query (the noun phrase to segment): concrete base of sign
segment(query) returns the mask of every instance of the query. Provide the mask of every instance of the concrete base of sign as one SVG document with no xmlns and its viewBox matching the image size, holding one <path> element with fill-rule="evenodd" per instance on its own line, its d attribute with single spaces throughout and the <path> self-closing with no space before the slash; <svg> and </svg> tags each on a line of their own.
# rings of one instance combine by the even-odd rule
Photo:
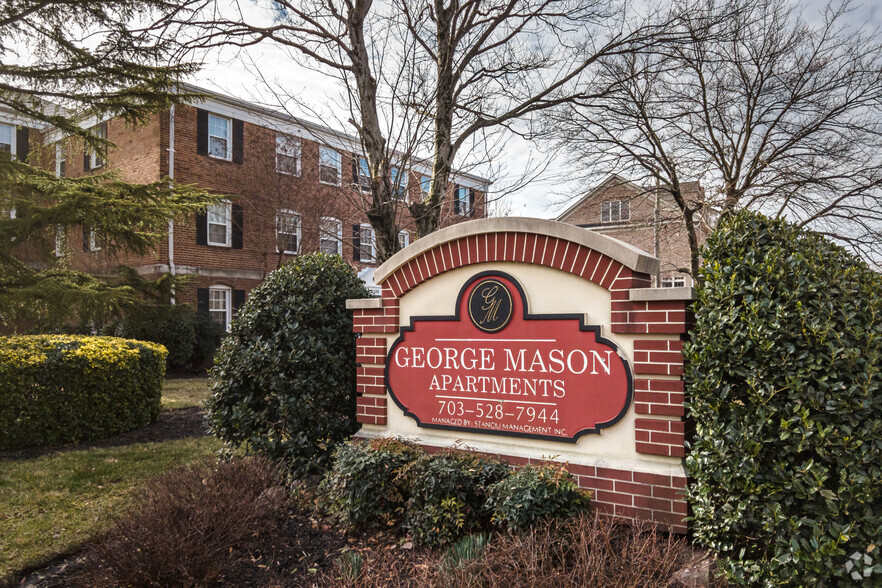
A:
<svg viewBox="0 0 882 588">
<path fill-rule="evenodd" d="M 657 266 L 656 260 L 617 241 L 569 225 L 536 219 L 494 219 L 461 224 L 438 232 L 397 254 L 374 273 L 383 289 L 382 299 L 348 301 L 358 338 L 358 416 L 363 426 L 358 436 L 367 438 L 393 436 L 411 439 L 430 450 L 458 446 L 503 459 L 514 466 L 549 461 L 566 462 L 582 487 L 592 490 L 596 509 L 621 517 L 656 521 L 675 531 L 685 532 L 685 434 L 681 341 L 691 317 L 688 308 L 691 289 L 651 289 L 647 270 Z M 405 337 L 419 321 L 421 341 L 447 341 L 447 346 L 493 347 L 498 358 L 518 345 L 539 345 L 538 341 L 563 341 L 562 335 L 542 331 L 547 323 L 561 329 L 576 316 L 592 341 L 606 341 L 625 364 L 628 379 L 615 380 L 615 386 L 627 386 L 627 399 L 617 417 L 594 429 L 589 422 L 583 434 L 555 437 L 546 423 L 518 421 L 513 409 L 497 422 L 431 418 L 427 413 L 439 398 L 454 397 L 425 382 L 437 375 L 421 364 L 418 378 L 416 366 L 401 360 L 394 366 L 398 392 L 389 385 L 390 350 L 405 345 Z M 515 306 L 523 296 L 524 319 L 513 333 L 533 333 L 532 337 L 512 339 L 503 326 L 499 332 L 483 331 L 470 311 L 462 316 L 461 296 L 484 275 L 496 276 L 517 288 Z M 506 397 L 506 408 L 532 404 L 589 415 L 608 382 L 602 369 L 587 374 L 584 368 L 565 381 L 559 398 Z M 456 394 L 459 410 L 474 414 L 475 402 L 491 398 L 474 389 Z M 541 363 L 518 367 L 520 376 L 549 377 L 550 367 Z M 437 374 L 467 377 L 465 366 L 437 367 Z M 414 398 L 418 398 L 422 413 L 412 413 Z M 592 353 L 579 342 L 575 350 L 581 354 Z M 609 364 L 600 364 L 612 378 Z"/>
</svg>

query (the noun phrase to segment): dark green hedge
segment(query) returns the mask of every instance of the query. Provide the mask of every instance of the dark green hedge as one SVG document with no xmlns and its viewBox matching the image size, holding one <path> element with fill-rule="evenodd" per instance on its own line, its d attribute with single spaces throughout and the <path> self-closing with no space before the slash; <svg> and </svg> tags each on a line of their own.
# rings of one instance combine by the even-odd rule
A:
<svg viewBox="0 0 882 588">
<path fill-rule="evenodd" d="M 704 248 L 703 286 L 698 289 L 695 329 L 686 350 L 689 409 L 697 430 L 687 461 L 695 538 L 721 555 L 730 580 L 739 585 L 850 585 L 855 573 L 874 586 L 882 582 L 880 555 L 882 532 L 882 353 L 882 278 L 860 261 L 822 237 L 789 224 L 744 212 L 729 219 L 710 237 Z"/>
<path fill-rule="evenodd" d="M 507 465 L 496 459 L 483 457 L 465 450 L 446 449 L 437 453 L 419 458 L 402 468 L 401 478 L 407 498 L 404 523 L 414 542 L 420 545 L 436 546 L 447 543 L 461 536 L 482 529 L 490 521 L 493 513 L 487 502 L 488 487 L 508 476 L 509 470 Z"/>
<path fill-rule="evenodd" d="M 382 438 L 363 442 L 350 442 L 340 445 L 334 453 L 334 465 L 325 475 L 319 489 L 319 502 L 324 510 L 332 517 L 351 528 L 366 527 L 393 527 L 399 525 L 404 515 L 406 498 L 399 479 L 400 472 L 403 467 L 424 455 L 424 451 L 416 444 L 393 438 Z"/>
<path fill-rule="evenodd" d="M 205 313 L 198 312 L 190 306 L 185 304 L 174 305 L 166 304 L 144 304 L 128 310 L 124 318 L 106 328 L 104 334 L 156 343 L 165 346 L 168 351 L 167 365 L 169 369 L 182 369 L 203 370 L 209 367 L 225 332 L 223 327 L 214 321 Z"/>
<path fill-rule="evenodd" d="M 7 449 L 91 440 L 143 427 L 158 418 L 167 350 L 160 345 L 110 337 L 37 335 L 33 336 L 0 337 L 0 449 Z"/>
</svg>

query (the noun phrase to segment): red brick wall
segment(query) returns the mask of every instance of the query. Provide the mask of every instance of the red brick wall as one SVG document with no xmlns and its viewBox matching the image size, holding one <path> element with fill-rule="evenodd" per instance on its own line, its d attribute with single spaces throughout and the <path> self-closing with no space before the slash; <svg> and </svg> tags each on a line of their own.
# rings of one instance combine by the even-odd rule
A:
<svg viewBox="0 0 882 588">
<path fill-rule="evenodd" d="M 352 189 L 352 156 L 342 152 L 341 186 L 332 186 L 319 182 L 319 142 L 302 138 L 300 176 L 277 173 L 275 163 L 276 131 L 246 121 L 243 125 L 243 162 L 237 163 L 197 154 L 197 108 L 178 105 L 175 114 L 174 174 L 176 181 L 201 187 L 215 193 L 229 195 L 232 201 L 243 206 L 243 249 L 196 244 L 196 215 L 174 222 L 174 262 L 180 273 L 187 274 L 198 268 L 194 282 L 188 290 L 178 292 L 178 301 L 195 302 L 195 288 L 218 284 L 248 291 L 291 256 L 277 252 L 275 217 L 277 209 L 289 209 L 301 215 L 301 253 L 316 251 L 319 246 L 319 226 L 321 217 L 334 217 L 342 222 L 343 257 L 359 269 L 371 264 L 353 261 L 353 225 L 368 222 L 362 212 L 370 195 Z M 152 183 L 169 174 L 170 112 L 152 115 L 145 125 L 131 127 L 118 118 L 108 121 L 108 139 L 116 145 L 108 154 L 108 164 L 94 171 L 117 170 L 126 181 Z M 154 253 L 140 257 L 123 251 L 112 257 L 106 251 L 84 252 L 82 229 L 72 229 L 68 235 L 75 268 L 96 273 L 109 273 L 119 263 L 135 267 L 168 264 L 168 238 L 161 237 Z M 66 174 L 72 177 L 83 176 L 83 143 L 75 139 L 67 141 Z M 399 213 L 399 225 L 410 232 L 411 243 L 415 238 L 413 220 L 402 202 Z M 452 204 L 448 201 L 443 210 L 443 225 L 461 222 L 472 218 L 452 214 Z M 408 191 L 411 199 L 419 198 L 419 176 L 414 174 Z M 46 166 L 53 170 L 55 164 L 53 151 L 47 157 Z M 479 214 L 483 214 L 483 195 L 477 194 Z M 243 271 L 250 277 L 240 277 Z"/>
</svg>

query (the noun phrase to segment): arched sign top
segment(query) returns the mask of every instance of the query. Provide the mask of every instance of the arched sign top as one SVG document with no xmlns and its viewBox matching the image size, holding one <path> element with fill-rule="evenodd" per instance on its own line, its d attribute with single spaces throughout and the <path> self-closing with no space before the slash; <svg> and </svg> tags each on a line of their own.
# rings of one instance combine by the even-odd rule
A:
<svg viewBox="0 0 882 588">
<path fill-rule="evenodd" d="M 504 217 L 498 218 L 482 219 L 461 223 L 444 228 L 418 240 L 408 247 L 397 253 L 375 270 L 374 277 L 376 283 L 382 284 L 398 270 L 430 250 L 450 242 L 487 234 L 518 233 L 554 238 L 593 250 L 614 260 L 633 271 L 648 274 L 658 273 L 660 263 L 658 259 L 631 245 L 593 231 L 566 223 L 543 219 L 524 217 Z"/>
</svg>

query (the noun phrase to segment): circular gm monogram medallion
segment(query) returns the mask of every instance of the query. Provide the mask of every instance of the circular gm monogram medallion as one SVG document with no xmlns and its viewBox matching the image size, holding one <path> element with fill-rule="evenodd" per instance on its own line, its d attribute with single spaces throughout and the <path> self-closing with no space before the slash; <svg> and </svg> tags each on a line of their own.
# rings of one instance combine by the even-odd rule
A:
<svg viewBox="0 0 882 588">
<path fill-rule="evenodd" d="M 512 295 L 506 286 L 499 280 L 492 278 L 487 278 L 478 282 L 472 290 L 468 300 L 468 309 L 470 318 L 473 324 L 480 330 L 487 333 L 494 333 L 499 331 L 509 324 L 512 317 L 513 309 Z"/>
</svg>

